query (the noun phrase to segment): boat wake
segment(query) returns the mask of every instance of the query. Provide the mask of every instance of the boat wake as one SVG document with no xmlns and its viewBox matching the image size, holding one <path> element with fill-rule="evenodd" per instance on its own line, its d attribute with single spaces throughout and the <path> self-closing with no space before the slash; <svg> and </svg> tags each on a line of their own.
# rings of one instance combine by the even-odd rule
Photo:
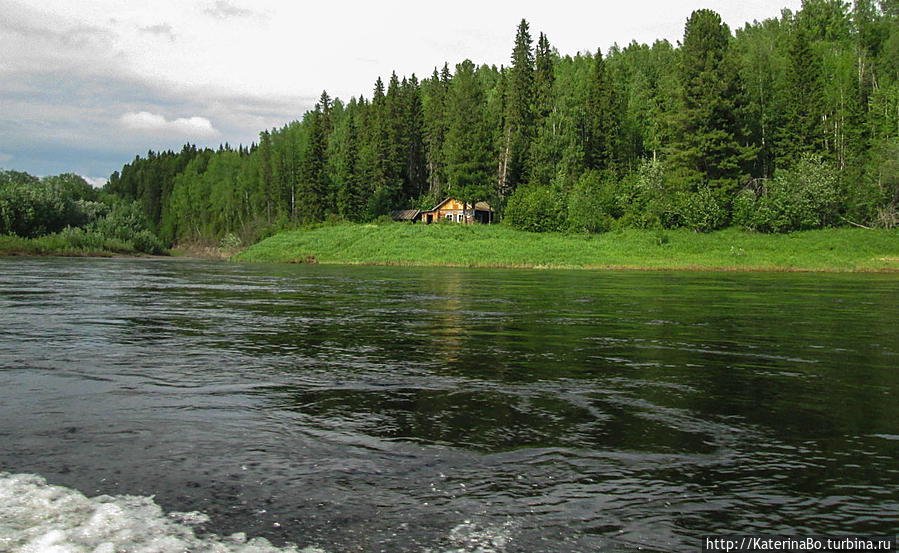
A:
<svg viewBox="0 0 899 553">
<path fill-rule="evenodd" d="M 0 473 L 0 551 L 14 553 L 208 553 L 327 553 L 317 546 L 300 547 L 292 543 L 279 547 L 261 537 L 248 538 L 244 532 L 221 536 L 201 530 L 210 518 L 201 512 L 164 512 L 152 497 L 127 495 L 88 497 L 76 490 L 62 486 L 49 484 L 40 475 Z M 482 526 L 467 520 L 452 529 L 446 539 L 448 549 L 440 549 L 444 553 L 503 553 L 511 540 L 512 523 L 496 526 Z M 422 553 L 435 553 L 430 549 L 424 549 Z"/>
<path fill-rule="evenodd" d="M 155 553 L 182 553 L 186 551 L 209 553 L 325 553 L 317 547 L 298 548 L 295 544 L 277 548 L 264 538 L 248 538 L 243 532 L 225 536 L 197 533 L 197 528 L 210 520 L 200 512 L 171 512 L 167 514 L 149 497 L 128 495 L 87 497 L 78 491 L 61 486 L 51 485 L 39 475 L 0 473 L 0 550 L 15 553 L 115 553 L 119 551 Z"/>
</svg>

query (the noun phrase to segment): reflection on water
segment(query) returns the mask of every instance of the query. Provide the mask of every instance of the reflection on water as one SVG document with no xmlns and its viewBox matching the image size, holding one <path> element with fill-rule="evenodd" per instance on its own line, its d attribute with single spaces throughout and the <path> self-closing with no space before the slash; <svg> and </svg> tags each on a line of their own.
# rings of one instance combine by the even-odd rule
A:
<svg viewBox="0 0 899 553">
<path fill-rule="evenodd" d="M 151 495 L 168 511 L 202 511 L 211 517 L 204 529 L 223 536 L 235 532 L 332 550 L 465 551 L 491 540 L 488 550 L 542 551 L 619 550 L 637 546 L 660 551 L 697 549 L 700 535 L 718 532 L 810 534 L 891 534 L 899 507 L 899 381 L 898 280 L 890 275 L 632 273 L 235 265 L 178 260 L 1 259 L 0 272 L 0 471 L 35 473 L 93 496 L 99 493 Z"/>
</svg>

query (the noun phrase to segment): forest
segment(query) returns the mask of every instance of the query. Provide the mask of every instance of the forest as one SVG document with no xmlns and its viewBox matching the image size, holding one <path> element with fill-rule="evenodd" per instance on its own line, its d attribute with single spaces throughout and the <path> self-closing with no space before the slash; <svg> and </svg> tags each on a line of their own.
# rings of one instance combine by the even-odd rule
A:
<svg viewBox="0 0 899 553">
<path fill-rule="evenodd" d="M 227 241 L 248 244 L 281 230 L 330 221 L 373 221 L 399 209 L 431 207 L 445 197 L 491 203 L 504 224 L 531 231 L 601 232 L 627 228 L 712 230 L 732 226 L 763 232 L 780 232 L 836 226 L 893 227 L 899 224 L 899 1 L 805 0 L 797 13 L 784 9 L 779 17 L 748 23 L 733 32 L 714 10 L 693 11 L 676 46 L 664 40 L 562 56 L 547 37 L 520 21 L 508 66 L 477 65 L 471 60 L 439 66 L 427 77 L 391 75 L 375 82 L 369 99 L 363 95 L 344 101 L 323 92 L 314 109 L 284 126 L 262 131 L 254 145 L 203 150 L 187 143 L 180 151 L 147 152 L 111 175 L 104 192 L 137 203 L 164 243 Z"/>
</svg>

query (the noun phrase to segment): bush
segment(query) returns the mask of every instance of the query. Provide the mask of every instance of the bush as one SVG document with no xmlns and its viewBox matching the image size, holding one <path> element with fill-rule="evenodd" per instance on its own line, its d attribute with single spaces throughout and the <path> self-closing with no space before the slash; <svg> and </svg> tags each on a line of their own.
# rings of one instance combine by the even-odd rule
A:
<svg viewBox="0 0 899 553">
<path fill-rule="evenodd" d="M 779 172 L 774 179 L 758 187 L 741 191 L 734 202 L 734 222 L 749 229 L 777 233 L 820 228 L 836 225 L 840 219 L 840 186 L 836 170 L 817 156 L 806 155 L 790 169 Z"/>
<path fill-rule="evenodd" d="M 589 171 L 583 174 L 569 194 L 567 200 L 567 226 L 571 231 L 595 233 L 612 230 L 616 224 L 616 220 L 621 214 L 617 193 L 617 183 L 609 177 L 604 178 L 599 172 Z"/>
<path fill-rule="evenodd" d="M 663 227 L 668 228 L 678 227 L 682 224 L 673 195 L 666 185 L 664 173 L 661 163 L 648 159 L 642 161 L 635 172 L 625 178 L 621 183 L 620 202 L 623 207 L 623 212 L 620 222 L 621 226 L 643 229 Z"/>
<path fill-rule="evenodd" d="M 885 228 L 893 228 L 899 225 L 899 139 L 881 141 L 872 150 L 870 159 L 864 177 L 857 180 L 847 191 L 847 216 L 854 221 L 867 223 L 873 226 Z"/>
<path fill-rule="evenodd" d="M 536 232 L 557 231 L 562 229 L 566 221 L 564 205 L 557 194 L 549 187 L 532 186 L 518 188 L 509 198 L 505 212 L 504 221 L 508 223 L 513 227 L 522 230 Z"/>
<path fill-rule="evenodd" d="M 701 186 L 697 192 L 683 192 L 678 195 L 677 210 L 685 226 L 695 231 L 706 232 L 722 228 L 728 224 L 728 211 L 726 202 L 718 191 L 708 186 Z"/>
<path fill-rule="evenodd" d="M 136 251 L 156 255 L 165 253 L 165 247 L 161 240 L 149 230 L 150 224 L 137 202 L 127 203 L 122 202 L 113 206 L 108 214 L 94 222 L 88 229 L 108 238 L 113 238 L 122 242 L 131 243 Z"/>
</svg>

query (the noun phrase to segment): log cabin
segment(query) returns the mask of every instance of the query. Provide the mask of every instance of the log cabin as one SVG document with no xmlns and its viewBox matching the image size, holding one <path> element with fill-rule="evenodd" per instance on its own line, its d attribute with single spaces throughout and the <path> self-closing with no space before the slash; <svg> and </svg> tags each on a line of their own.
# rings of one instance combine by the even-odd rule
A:
<svg viewBox="0 0 899 553">
<path fill-rule="evenodd" d="M 485 202 L 476 202 L 473 209 L 471 204 L 465 204 L 461 201 L 453 198 L 447 198 L 429 210 L 405 210 L 392 212 L 392 217 L 398 221 L 420 221 L 428 224 L 440 221 L 463 223 L 470 223 L 474 222 L 488 224 L 494 222 L 494 210 Z"/>
</svg>

